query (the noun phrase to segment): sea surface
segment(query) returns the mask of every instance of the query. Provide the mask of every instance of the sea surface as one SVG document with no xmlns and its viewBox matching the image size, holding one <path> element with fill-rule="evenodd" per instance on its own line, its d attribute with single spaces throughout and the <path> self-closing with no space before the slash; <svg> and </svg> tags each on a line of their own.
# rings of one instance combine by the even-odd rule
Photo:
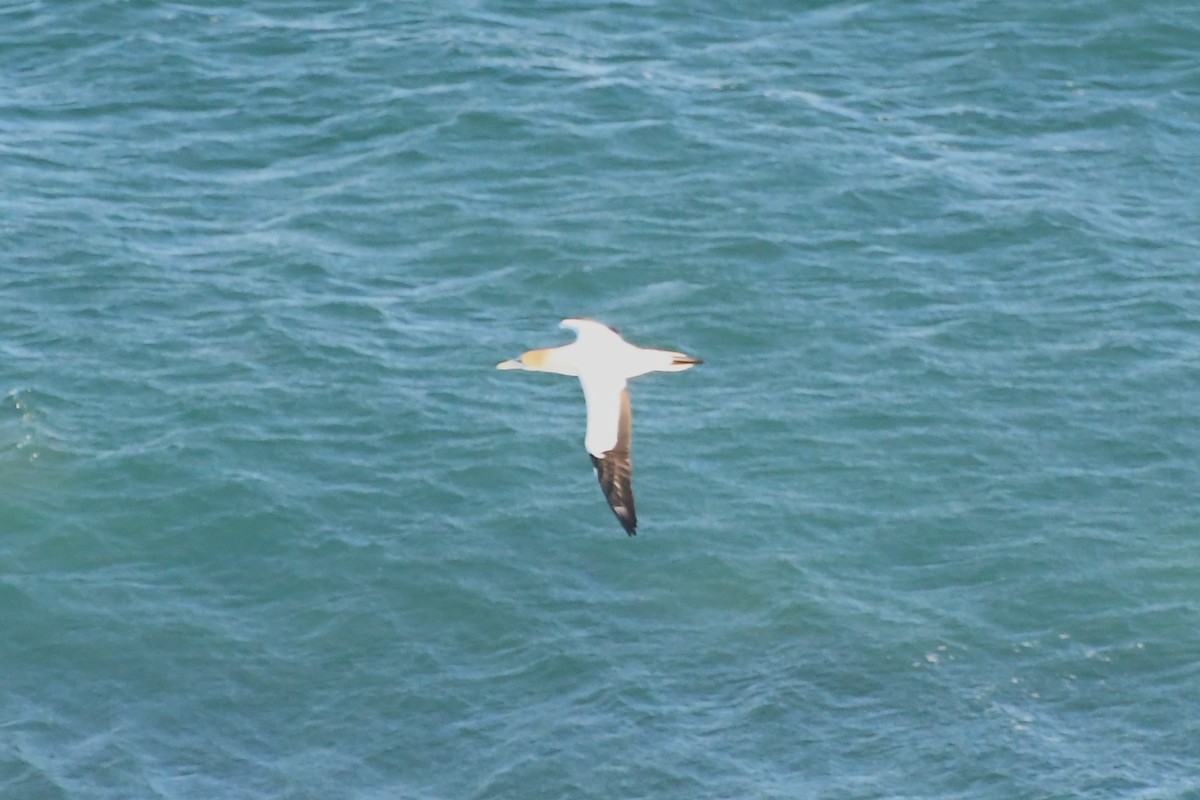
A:
<svg viewBox="0 0 1200 800">
<path fill-rule="evenodd" d="M 1200 799 L 1200 7 L 1194 2 L 583 2 L 555 0 L 148 2 L 144 0 L 15 0 L 0 5 L 0 796 L 6 800 L 646 798 Z M 598 318 L 638 344 L 692 353 L 703 366 L 634 381 L 634 479 L 640 535 L 627 538 L 603 500 L 583 447 L 584 401 L 575 379 L 493 369 L 525 350 L 570 342 L 560 319 Z"/>
</svg>

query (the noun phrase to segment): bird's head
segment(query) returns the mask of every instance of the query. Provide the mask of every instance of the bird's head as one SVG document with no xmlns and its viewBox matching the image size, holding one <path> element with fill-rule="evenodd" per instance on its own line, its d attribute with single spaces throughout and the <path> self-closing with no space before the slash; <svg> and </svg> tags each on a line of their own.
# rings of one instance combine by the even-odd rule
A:
<svg viewBox="0 0 1200 800">
<path fill-rule="evenodd" d="M 548 366 L 548 349 L 538 349 L 525 352 L 519 358 L 503 361 L 497 365 L 497 369 L 504 370 L 518 369 L 532 371 L 546 371 Z"/>
</svg>

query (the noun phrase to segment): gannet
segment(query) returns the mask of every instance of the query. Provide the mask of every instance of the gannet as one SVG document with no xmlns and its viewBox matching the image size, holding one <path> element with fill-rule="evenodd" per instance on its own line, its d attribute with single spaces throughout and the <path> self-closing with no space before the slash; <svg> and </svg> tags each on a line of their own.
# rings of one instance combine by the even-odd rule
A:
<svg viewBox="0 0 1200 800">
<path fill-rule="evenodd" d="M 637 521 L 631 483 L 631 414 L 627 380 L 652 372 L 680 372 L 704 362 L 679 352 L 641 348 L 628 343 L 612 328 L 591 319 L 564 319 L 559 327 L 575 331 L 577 341 L 561 347 L 528 351 L 518 358 L 498 363 L 497 370 L 519 369 L 578 377 L 583 390 L 587 411 L 585 446 L 606 499 L 625 531 L 631 536 L 636 535 Z"/>
</svg>

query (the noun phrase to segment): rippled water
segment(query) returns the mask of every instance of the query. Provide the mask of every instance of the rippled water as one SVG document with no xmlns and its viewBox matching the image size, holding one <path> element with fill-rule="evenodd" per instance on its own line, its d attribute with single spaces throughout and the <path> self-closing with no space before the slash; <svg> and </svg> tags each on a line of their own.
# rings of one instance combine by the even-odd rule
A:
<svg viewBox="0 0 1200 800">
<path fill-rule="evenodd" d="M 84 0 L 73 4 L 14 3 L 0 11 L 0 796 L 17 798 L 970 797 L 1192 798 L 1200 795 L 1200 411 L 1199 16 L 1190 4 L 1063 3 L 615 4 L 533 2 L 192 5 Z M 580 314 L 608 321 L 634 342 L 697 354 L 703 367 L 634 383 L 639 537 L 627 539 L 604 504 L 582 446 L 583 398 L 572 379 L 493 371 L 496 361 L 569 340 L 556 322 Z"/>
</svg>

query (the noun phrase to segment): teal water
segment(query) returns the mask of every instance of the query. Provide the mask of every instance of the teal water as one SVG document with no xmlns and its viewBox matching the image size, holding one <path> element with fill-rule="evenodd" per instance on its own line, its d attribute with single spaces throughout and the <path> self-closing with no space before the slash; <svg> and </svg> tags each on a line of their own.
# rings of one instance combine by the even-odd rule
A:
<svg viewBox="0 0 1200 800">
<path fill-rule="evenodd" d="M 2 798 L 1200 798 L 1200 15 L 1191 3 L 743 3 L 406 2 L 194 4 L 13 2 L 0 9 L 0 790 Z M 575 380 L 492 369 L 525 349 L 568 342 L 557 321 L 579 314 L 612 323 L 634 342 L 697 354 L 703 367 L 633 384 L 639 537 L 627 539 L 604 504 L 582 445 L 583 401 Z"/>
</svg>

